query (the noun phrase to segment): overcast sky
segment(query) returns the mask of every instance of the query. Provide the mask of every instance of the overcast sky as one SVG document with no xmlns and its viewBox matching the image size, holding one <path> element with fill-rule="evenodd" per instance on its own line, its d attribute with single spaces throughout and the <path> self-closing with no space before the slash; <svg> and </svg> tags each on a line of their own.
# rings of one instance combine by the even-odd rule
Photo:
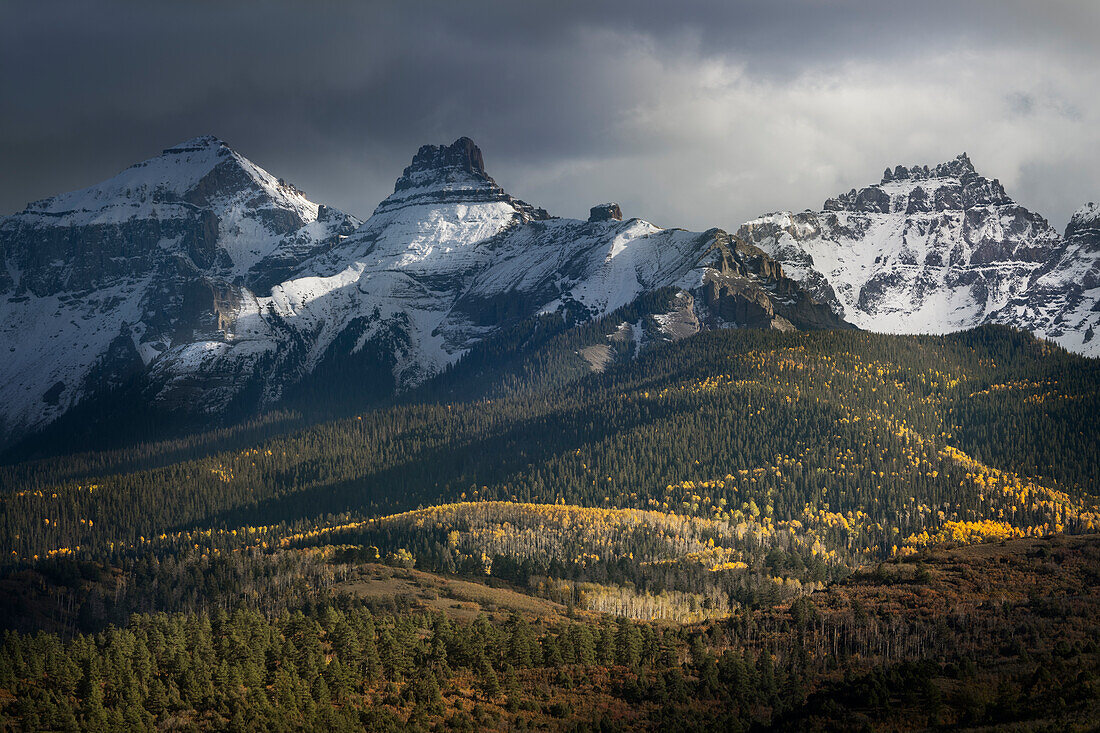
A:
<svg viewBox="0 0 1100 733">
<path fill-rule="evenodd" d="M 640 216 L 663 226 L 731 228 L 765 211 L 818 208 L 828 195 L 877 182 L 887 165 L 941 162 L 967 150 L 980 173 L 1001 179 L 1012 196 L 1062 229 L 1073 210 L 1100 193 L 1100 1 L 761 0 L 757 2 L 475 2 L 180 2 L 70 3 L 6 0 L 0 6 L 0 213 L 15 212 L 34 199 L 93 184 L 184 139 L 210 132 L 256 163 L 303 188 L 312 199 L 367 217 L 420 145 L 470 136 L 481 146 L 489 173 L 512 194 L 564 216 L 584 216 L 595 202 L 618 200 L 627 216 Z"/>
</svg>

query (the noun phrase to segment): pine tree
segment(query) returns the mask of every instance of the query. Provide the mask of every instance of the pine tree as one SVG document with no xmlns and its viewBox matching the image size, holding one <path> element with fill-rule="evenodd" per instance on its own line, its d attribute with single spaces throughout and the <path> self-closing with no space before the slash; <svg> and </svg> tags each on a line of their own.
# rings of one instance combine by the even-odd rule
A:
<svg viewBox="0 0 1100 733">
<path fill-rule="evenodd" d="M 576 663 L 588 666 L 596 664 L 597 660 L 595 647 L 589 627 L 585 624 L 571 624 L 569 628 L 569 635 L 571 636 L 576 657 Z"/>
<path fill-rule="evenodd" d="M 417 705 L 422 707 L 427 711 L 433 714 L 441 713 L 443 709 L 443 701 L 436 675 L 429 670 L 419 677 L 414 684 L 414 699 Z"/>
<path fill-rule="evenodd" d="M 616 664 L 633 667 L 640 663 L 643 641 L 640 632 L 634 623 L 625 618 L 619 620 L 615 640 L 615 648 Z"/>
<path fill-rule="evenodd" d="M 500 692 L 500 684 L 496 673 L 486 658 L 482 657 L 478 664 L 477 673 L 477 681 L 479 688 L 482 692 L 487 700 L 491 700 L 498 696 Z"/>
<path fill-rule="evenodd" d="M 533 662 L 534 640 L 530 628 L 525 619 L 513 612 L 506 623 L 507 634 L 505 648 L 505 660 L 514 666 L 524 668 L 532 666 Z"/>
<path fill-rule="evenodd" d="M 109 729 L 109 723 L 107 713 L 104 707 L 103 691 L 101 685 L 93 680 L 89 684 L 82 708 L 83 728 L 93 733 L 106 733 Z"/>
</svg>

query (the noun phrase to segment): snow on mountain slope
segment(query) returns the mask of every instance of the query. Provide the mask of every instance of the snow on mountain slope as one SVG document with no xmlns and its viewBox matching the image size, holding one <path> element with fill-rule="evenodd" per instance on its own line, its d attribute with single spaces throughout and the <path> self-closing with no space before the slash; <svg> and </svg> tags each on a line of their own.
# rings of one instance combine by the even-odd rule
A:
<svg viewBox="0 0 1100 733">
<path fill-rule="evenodd" d="M 234 311 L 225 317 L 224 339 L 184 344 L 165 353 L 151 368 L 160 401 L 221 411 L 246 384 L 261 384 L 260 404 L 273 404 L 316 374 L 357 373 L 345 365 L 369 355 L 359 368 L 377 382 L 356 388 L 379 395 L 417 385 L 459 359 L 474 344 L 513 322 L 541 313 L 561 312 L 565 317 L 581 321 L 603 315 L 635 300 L 640 294 L 666 286 L 700 290 L 709 272 L 735 255 L 727 234 L 714 230 L 702 233 L 663 229 L 637 218 L 622 222 L 618 207 L 595 210 L 588 221 L 556 218 L 505 193 L 485 171 L 481 152 L 468 138 L 462 138 L 449 146 L 424 146 L 368 221 L 334 248 L 303 262 L 289 278 L 271 288 L 270 295 L 259 296 L 242 287 L 233 294 Z M 725 308 L 731 315 L 722 325 L 794 326 L 777 313 L 763 285 L 793 287 L 778 271 L 759 272 L 730 265 L 720 294 L 716 285 L 709 302 L 731 302 L 750 293 L 757 310 Z"/>
<path fill-rule="evenodd" d="M 217 375 L 240 371 L 225 365 L 268 361 L 274 369 L 290 372 L 291 377 L 264 378 L 264 401 L 278 401 L 286 387 L 316 370 L 322 363 L 338 361 L 373 345 L 392 354 L 393 385 L 400 390 L 419 383 L 460 358 L 470 346 L 507 323 L 539 313 L 568 309 L 575 316 L 594 318 L 629 302 L 646 290 L 680 283 L 701 285 L 700 257 L 713 238 L 677 230 L 663 230 L 642 220 L 583 221 L 551 218 L 542 210 L 508 196 L 485 171 L 480 150 L 464 137 L 450 146 L 424 146 L 370 219 L 339 246 L 304 263 L 292 277 L 273 288 L 269 297 L 242 298 L 242 307 L 226 330 L 226 344 L 187 345 L 166 354 L 155 367 L 163 399 L 172 399 L 173 389 L 189 389 L 197 371 L 217 382 Z M 210 409 L 218 409 L 226 396 L 205 390 Z M 278 330 L 285 329 L 298 349 L 283 348 Z"/>
<path fill-rule="evenodd" d="M 67 227 L 119 224 L 136 219 L 169 219 L 190 217 L 197 210 L 207 210 L 216 217 L 217 253 L 213 266 L 216 273 L 229 279 L 247 274 L 249 269 L 266 257 L 271 256 L 284 241 L 285 234 L 317 220 L 319 206 L 305 198 L 303 193 L 261 169 L 229 148 L 217 138 L 204 135 L 166 150 L 159 156 L 132 166 L 104 183 L 30 204 L 22 215 L 27 221 L 39 216 L 42 221 L 62 219 Z"/>
<path fill-rule="evenodd" d="M 1025 293 L 991 316 L 991 320 L 1031 330 L 1038 335 L 1052 340 L 1069 350 L 1092 356 L 1100 356 L 1100 340 L 1095 337 L 1100 324 L 1100 205 L 1089 203 L 1075 212 L 1066 228 L 1063 247 L 1035 272 Z"/>
<path fill-rule="evenodd" d="M 703 328 L 865 328 L 898 332 L 947 331 L 993 321 L 1021 325 L 1076 350 L 1093 353 L 1100 287 L 1098 207 L 1089 205 L 1076 214 L 1063 241 L 1042 218 L 1013 203 L 997 181 L 979 177 L 965 155 L 939 166 L 889 169 L 880 184 L 827 200 L 823 212 L 777 213 L 746 223 L 737 234 L 663 229 L 641 219 L 624 220 L 617 204 L 594 206 L 587 221 L 557 218 L 506 193 L 486 172 L 481 152 L 467 137 L 447 146 L 423 146 L 366 223 L 316 203 L 211 137 L 185 142 L 94 187 L 44 200 L 0 221 L 0 326 L 7 357 L 0 367 L 0 445 L 46 424 L 86 399 L 130 384 L 129 398 L 150 401 L 164 410 L 204 415 L 238 413 L 320 393 L 338 401 L 350 384 L 358 398 L 387 395 L 417 385 L 452 364 L 478 342 L 529 316 L 557 313 L 571 323 L 601 317 L 651 291 L 673 287 L 668 312 L 619 327 L 631 354 L 644 342 L 682 337 Z"/>
<path fill-rule="evenodd" d="M 333 250 L 308 260 L 266 297 L 256 297 L 242 288 L 238 298 L 241 306 L 228 321 L 224 343 L 188 344 L 168 353 L 154 367 L 154 377 L 163 384 L 158 395 L 163 399 L 189 401 L 196 372 L 214 381 L 259 367 L 265 367 L 263 402 L 278 401 L 286 387 L 313 371 L 321 362 L 359 351 L 371 340 L 394 339 L 394 378 L 398 384 L 414 384 L 462 354 L 460 346 L 447 346 L 437 328 L 453 301 L 461 294 L 469 276 L 492 260 L 493 252 L 482 244 L 504 230 L 547 214 L 507 195 L 484 171 L 480 150 L 464 137 L 449 147 L 423 146 L 395 185 L 395 189 L 362 227 Z M 199 398 L 208 410 L 221 410 L 230 394 L 204 389 Z M 182 389 L 185 397 L 173 396 Z"/>
<path fill-rule="evenodd" d="M 341 399 L 343 385 L 360 398 L 383 397 L 418 384 L 461 358 L 474 344 L 501 329 L 536 314 L 559 313 L 570 323 L 606 315 L 648 292 L 671 286 L 682 290 L 652 339 L 678 338 L 702 327 L 843 327 L 847 325 L 800 289 L 768 256 L 716 229 L 700 233 L 658 227 L 639 219 L 622 220 L 617 204 L 595 206 L 588 221 L 557 218 L 506 193 L 485 171 L 481 150 L 465 137 L 448 146 L 423 146 L 365 224 L 308 199 L 212 138 L 195 138 L 90 189 L 48 199 L 0 222 L 0 328 L 11 345 L 0 396 L 6 403 L 0 442 L 45 424 L 89 396 L 104 394 L 126 382 L 129 398 L 150 401 L 166 411 L 206 415 L 238 413 L 322 393 L 325 399 Z"/>
<path fill-rule="evenodd" d="M 310 202 L 304 195 L 251 163 L 211 136 L 181 143 L 97 186 L 32 203 L 24 211 L 0 220 L 0 335 L 6 353 L 0 380 L 0 442 L 50 422 L 91 393 L 114 386 L 143 369 L 174 344 L 191 341 L 197 332 L 217 332 L 227 284 L 248 282 L 257 269 L 265 272 L 297 264 L 334 244 L 359 224 L 355 219 Z"/>
<path fill-rule="evenodd" d="M 944 332 L 977 326 L 1026 290 L 1033 274 L 1061 248 L 1061 239 L 1042 217 L 1024 209 L 1007 196 L 999 182 L 978 175 L 966 154 L 938 166 L 887 169 L 881 183 L 828 200 L 820 212 L 770 214 L 744 224 L 737 234 L 781 262 L 787 274 L 805 285 L 815 295 L 859 328 L 895 333 Z"/>
</svg>

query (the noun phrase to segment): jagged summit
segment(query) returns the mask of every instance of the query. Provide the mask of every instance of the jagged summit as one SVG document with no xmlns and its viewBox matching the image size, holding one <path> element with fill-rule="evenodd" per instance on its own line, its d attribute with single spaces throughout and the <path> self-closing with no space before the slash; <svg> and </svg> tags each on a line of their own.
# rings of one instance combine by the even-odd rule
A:
<svg viewBox="0 0 1100 733">
<path fill-rule="evenodd" d="M 826 200 L 822 210 L 829 212 L 841 211 L 884 214 L 895 213 L 914 214 L 955 210 L 967 210 L 978 207 L 1015 205 L 998 180 L 986 178 L 977 173 L 967 154 L 963 153 L 954 159 L 931 167 L 927 165 L 897 166 L 892 170 L 887 168 L 880 183 L 858 190 L 853 188 L 848 192 Z"/>
<path fill-rule="evenodd" d="M 1072 216 L 1070 222 L 1070 227 L 1075 228 L 1080 226 L 1100 224 L 1100 204 L 1089 202 L 1078 209 Z"/>
<path fill-rule="evenodd" d="M 954 159 L 937 165 L 931 168 L 927 165 L 916 165 L 909 167 L 898 165 L 892 170 L 886 167 L 880 184 L 909 180 L 916 181 L 949 177 L 960 178 L 967 174 L 977 174 L 974 166 L 967 153 L 963 152 Z"/>
<path fill-rule="evenodd" d="M 449 146 L 429 145 L 422 146 L 395 185 L 395 192 L 420 185 L 426 177 L 435 179 L 442 175 L 451 175 L 461 173 L 491 181 L 485 170 L 482 152 L 469 137 L 461 137 Z"/>
<path fill-rule="evenodd" d="M 820 212 L 779 212 L 743 224 L 739 234 L 781 262 L 786 272 L 855 325 L 872 330 L 890 332 L 946 332 L 980 325 L 1026 290 L 1031 277 L 1061 249 L 1061 238 L 1043 217 L 1013 202 L 998 180 L 981 176 L 965 153 L 943 164 L 888 168 L 881 182 L 828 199 Z"/>
</svg>

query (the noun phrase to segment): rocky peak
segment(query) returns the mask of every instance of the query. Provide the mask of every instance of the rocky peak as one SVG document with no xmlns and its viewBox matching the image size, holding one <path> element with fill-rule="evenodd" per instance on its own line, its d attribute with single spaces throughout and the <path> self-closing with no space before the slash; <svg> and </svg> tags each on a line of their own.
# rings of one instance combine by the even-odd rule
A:
<svg viewBox="0 0 1100 733">
<path fill-rule="evenodd" d="M 847 193 L 826 200 L 822 209 L 827 212 L 902 213 L 909 215 L 954 210 L 966 210 L 977 207 L 1015 205 L 997 179 L 988 179 L 978 174 L 966 153 L 962 153 L 953 160 L 935 165 L 896 166 L 893 170 L 887 167 L 879 184 L 858 190 L 852 189 Z"/>
<path fill-rule="evenodd" d="M 1090 202 L 1076 211 L 1071 218 L 1065 230 L 1065 242 L 1078 242 L 1084 244 L 1091 250 L 1100 251 L 1100 204 Z"/>
<path fill-rule="evenodd" d="M 259 262 L 274 254 L 294 263 L 318 244 L 316 240 L 334 237 L 349 227 L 337 216 L 320 229 L 297 236 L 298 229 L 317 218 L 318 207 L 292 185 L 259 168 L 212 135 L 202 135 L 167 148 L 158 155 L 130 166 L 111 178 L 87 188 L 58 195 L 29 205 L 24 212 L 0 222 L 0 249 L 21 273 L 20 285 L 40 296 L 67 291 L 84 291 L 129 279 L 155 275 L 170 280 L 175 276 L 163 272 L 178 260 L 195 272 L 230 278 L 242 277 Z"/>
<path fill-rule="evenodd" d="M 617 203 L 606 203 L 591 207 L 588 222 L 596 222 L 612 220 L 622 221 L 622 213 L 620 207 Z"/>
<path fill-rule="evenodd" d="M 495 184 L 485 171 L 482 153 L 476 144 L 468 137 L 461 137 L 449 146 L 435 145 L 425 145 L 420 148 L 409 165 L 395 184 L 395 193 L 408 189 L 421 187 L 439 182 L 454 182 L 465 178 L 484 181 L 495 186 Z"/>
<path fill-rule="evenodd" d="M 829 199 L 821 212 L 783 213 L 766 216 L 745 225 L 739 233 L 782 263 L 786 274 L 806 286 L 816 299 L 831 304 L 835 312 L 861 328 L 889 332 L 946 332 L 979 325 L 1022 294 L 1047 262 L 1057 262 L 1063 248 L 1062 239 L 1043 217 L 1013 202 L 998 181 L 981 176 L 964 153 L 950 161 L 932 166 L 898 167 L 885 171 L 882 182 Z"/>
<path fill-rule="evenodd" d="M 375 215 L 387 213 L 413 205 L 466 204 L 506 202 L 527 219 L 538 220 L 551 218 L 546 211 L 514 198 L 505 192 L 485 170 L 483 156 L 477 145 L 469 137 L 461 137 L 450 145 L 422 145 L 395 184 L 394 192 L 375 209 Z"/>
<path fill-rule="evenodd" d="M 896 181 L 918 181 L 939 178 L 961 178 L 969 174 L 976 174 L 975 168 L 965 152 L 950 161 L 941 163 L 933 167 L 926 165 L 916 165 L 908 168 L 899 164 L 892 171 L 889 167 L 885 169 L 880 185 Z"/>
<path fill-rule="evenodd" d="M 236 197 L 251 198 L 260 193 L 268 193 L 271 197 L 292 199 L 288 206 L 299 209 L 305 200 L 301 193 L 288 184 L 282 183 L 235 152 L 217 137 L 204 134 L 163 150 L 161 154 L 130 166 L 112 178 L 87 188 L 62 194 L 29 204 L 25 212 L 52 215 L 86 212 L 100 212 L 110 209 L 127 208 L 127 216 L 142 216 L 149 212 L 129 209 L 135 206 L 183 202 L 200 207 L 211 205 L 215 200 Z"/>
<path fill-rule="evenodd" d="M 1100 204 L 1090 202 L 1077 210 L 1072 216 L 1069 224 L 1069 228 L 1087 227 L 1100 226 Z"/>
</svg>

